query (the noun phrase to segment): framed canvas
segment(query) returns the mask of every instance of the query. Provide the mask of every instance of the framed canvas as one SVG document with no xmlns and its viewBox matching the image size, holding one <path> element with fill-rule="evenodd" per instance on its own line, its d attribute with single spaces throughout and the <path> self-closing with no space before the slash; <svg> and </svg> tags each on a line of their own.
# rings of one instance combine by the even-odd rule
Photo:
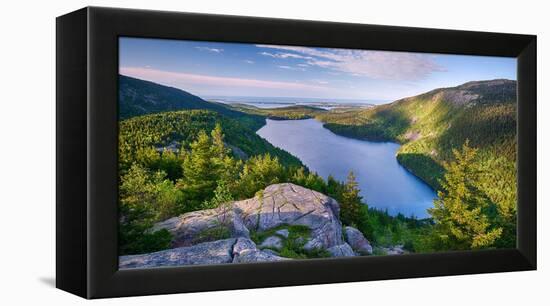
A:
<svg viewBox="0 0 550 306">
<path fill-rule="evenodd" d="M 57 137 L 56 286 L 61 289 L 88 298 L 236 289 L 529 270 L 536 270 L 536 36 L 276 19 L 89 7 L 57 18 Z"/>
</svg>

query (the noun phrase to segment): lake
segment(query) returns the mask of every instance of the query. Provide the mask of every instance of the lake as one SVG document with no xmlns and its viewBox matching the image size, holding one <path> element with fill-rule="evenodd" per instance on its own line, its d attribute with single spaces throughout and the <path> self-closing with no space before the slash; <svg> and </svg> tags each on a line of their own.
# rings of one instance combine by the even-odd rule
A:
<svg viewBox="0 0 550 306">
<path fill-rule="evenodd" d="M 433 189 L 408 171 L 397 162 L 396 153 L 400 145 L 392 142 L 373 142 L 354 139 L 337 135 L 323 127 L 322 123 L 314 119 L 300 120 L 273 120 L 267 119 L 267 124 L 256 133 L 276 146 L 287 151 L 299 158 L 312 171 L 316 172 L 326 179 L 330 173 L 340 181 L 345 180 L 350 169 L 355 173 L 364 200 L 369 206 L 384 210 L 387 209 L 390 214 L 395 215 L 400 212 L 407 216 L 413 215 L 420 218 L 429 217 L 426 209 L 433 206 L 433 199 L 437 197 Z"/>
</svg>

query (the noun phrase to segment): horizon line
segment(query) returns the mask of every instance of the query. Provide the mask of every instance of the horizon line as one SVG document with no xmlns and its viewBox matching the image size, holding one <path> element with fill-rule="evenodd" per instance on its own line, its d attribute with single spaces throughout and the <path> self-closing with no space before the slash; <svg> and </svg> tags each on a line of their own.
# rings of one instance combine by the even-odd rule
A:
<svg viewBox="0 0 550 306">
<path fill-rule="evenodd" d="M 311 99 L 326 100 L 331 98 L 307 97 L 279 96 L 259 96 L 251 95 L 253 96 L 241 95 L 224 95 L 198 94 L 182 88 L 171 85 L 163 84 L 156 81 L 136 77 L 124 74 L 119 71 L 118 75 L 139 80 L 153 83 L 158 85 L 177 89 L 199 97 L 200 98 L 205 100 L 209 97 L 213 98 L 217 97 L 252 98 L 274 98 L 297 99 Z M 382 102 L 379 104 L 375 104 L 378 105 L 389 104 L 400 100 L 424 94 L 434 90 L 452 88 L 457 87 L 473 82 L 488 82 L 492 81 L 503 80 L 517 82 L 517 79 L 499 78 L 494 79 L 478 80 L 473 80 L 469 81 L 456 85 L 443 87 L 439 87 L 435 88 L 416 94 L 398 98 L 394 99 L 378 99 L 356 98 L 332 98 L 336 100 L 361 101 L 359 100 L 367 101 L 371 101 Z"/>
</svg>

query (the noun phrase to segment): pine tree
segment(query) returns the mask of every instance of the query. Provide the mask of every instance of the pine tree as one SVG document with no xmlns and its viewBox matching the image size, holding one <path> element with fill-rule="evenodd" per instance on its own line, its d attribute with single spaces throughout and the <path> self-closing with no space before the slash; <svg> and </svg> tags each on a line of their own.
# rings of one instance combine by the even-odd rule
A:
<svg viewBox="0 0 550 306">
<path fill-rule="evenodd" d="M 454 149 L 453 153 L 455 161 L 443 164 L 446 172 L 441 183 L 442 189 L 438 193 L 439 199 L 434 201 L 434 208 L 428 209 L 436 224 L 435 230 L 438 238 L 443 244 L 442 248 L 453 249 L 473 249 L 491 246 L 500 236 L 503 228 L 492 226 L 487 213 L 491 207 L 491 203 L 484 194 L 479 191 L 480 179 L 480 171 L 479 166 L 475 161 L 477 150 L 470 147 L 467 140 L 463 146 L 461 151 Z"/>
<path fill-rule="evenodd" d="M 344 224 L 353 225 L 357 225 L 361 223 L 361 202 L 362 198 L 359 194 L 360 190 L 353 171 L 350 171 L 347 177 L 347 180 L 344 186 L 340 201 L 341 207 L 340 215 L 341 219 Z"/>
<path fill-rule="evenodd" d="M 185 157 L 183 164 L 183 178 L 179 182 L 186 194 L 186 199 L 190 208 L 198 208 L 204 200 L 211 198 L 216 187 L 219 176 L 219 163 L 214 162 L 217 153 L 213 148 L 211 139 L 202 129 L 198 134 L 197 138 L 190 146 L 191 150 Z"/>
<path fill-rule="evenodd" d="M 141 166 L 137 164 L 133 164 L 125 175 L 121 177 L 119 197 L 120 227 L 119 225 L 119 249 L 122 254 L 136 254 L 156 251 L 168 248 L 171 240 L 171 235 L 166 231 L 161 231 L 151 232 L 153 224 L 171 215 L 181 195 L 179 190 L 175 189 L 173 183 L 165 178 L 164 172 L 151 173 Z"/>
<path fill-rule="evenodd" d="M 220 123 L 216 123 L 215 128 L 211 131 L 212 149 L 213 156 L 217 159 L 222 160 L 228 155 L 230 154 L 230 150 L 225 146 L 224 137 Z"/>
<path fill-rule="evenodd" d="M 211 132 L 212 152 L 212 159 L 211 161 L 215 166 L 217 173 L 217 180 L 222 182 L 230 190 L 234 188 L 240 171 L 242 167 L 242 161 L 234 159 L 231 155 L 231 150 L 226 145 L 224 140 L 225 136 L 219 123 L 217 123 L 215 127 Z"/>
<path fill-rule="evenodd" d="M 249 159 L 243 167 L 238 184 L 238 193 L 240 198 L 252 197 L 257 191 L 261 190 L 270 185 L 284 181 L 285 175 L 285 169 L 279 162 L 277 157 L 273 157 L 269 154 L 259 156 L 255 156 Z"/>
</svg>

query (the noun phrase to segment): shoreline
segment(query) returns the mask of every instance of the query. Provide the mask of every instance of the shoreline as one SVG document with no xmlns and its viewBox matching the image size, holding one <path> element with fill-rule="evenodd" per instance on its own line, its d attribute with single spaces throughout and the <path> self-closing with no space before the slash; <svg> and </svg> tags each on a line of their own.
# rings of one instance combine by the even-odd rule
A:
<svg viewBox="0 0 550 306">
<path fill-rule="evenodd" d="M 326 128 L 324 122 L 314 117 L 310 118 L 288 119 L 290 118 L 279 119 L 275 119 L 267 117 L 266 116 L 266 120 L 281 121 L 291 121 L 314 120 L 322 124 L 322 128 L 333 134 L 334 136 L 356 141 L 376 143 L 386 143 L 395 144 L 399 146 L 398 151 L 403 144 L 395 141 L 389 140 L 380 140 L 376 141 L 347 136 L 336 133 L 330 129 Z M 401 167 L 427 187 L 435 194 L 434 200 L 438 198 L 437 193 L 439 191 L 430 184 L 424 180 L 408 167 L 400 161 L 397 157 L 399 154 L 398 152 L 394 157 L 398 165 Z M 391 214 L 388 210 L 362 203 L 370 208 L 368 209 L 373 209 L 379 212 L 387 212 L 390 216 L 394 217 L 400 214 L 407 215 L 403 212 L 399 211 L 392 213 Z M 301 159 L 292 153 L 285 149 L 277 146 L 261 136 L 260 136 L 272 145 L 282 150 L 284 150 L 296 158 Z M 430 220 L 432 219 L 426 211 L 427 217 L 420 217 L 413 215 L 416 220 Z M 262 125 L 256 132 L 262 128 L 267 125 L 267 121 L 266 124 Z M 305 166 L 309 168 L 306 164 Z"/>
<path fill-rule="evenodd" d="M 317 121 L 322 123 L 324 128 L 332 133 L 337 136 L 343 137 L 349 139 L 377 143 L 389 143 L 398 144 L 400 149 L 404 144 L 396 140 L 389 139 L 387 140 L 374 140 L 366 138 L 361 138 L 337 133 L 334 131 L 326 127 L 326 123 L 322 121 L 315 117 L 307 118 L 293 119 L 285 118 L 283 119 L 266 117 L 265 119 L 268 119 L 276 121 L 284 121 L 286 120 L 291 121 L 308 120 L 313 119 Z M 399 153 L 398 151 L 395 157 L 399 165 L 403 167 L 408 172 L 413 175 L 428 186 L 432 190 L 437 193 L 438 189 L 433 186 L 428 182 L 426 181 L 416 173 L 412 169 L 401 162 L 398 157 Z M 265 126 L 267 124 L 263 124 L 259 129 L 254 132 L 256 132 Z M 290 153 L 288 153 L 294 156 L 294 157 L 299 158 Z"/>
</svg>

